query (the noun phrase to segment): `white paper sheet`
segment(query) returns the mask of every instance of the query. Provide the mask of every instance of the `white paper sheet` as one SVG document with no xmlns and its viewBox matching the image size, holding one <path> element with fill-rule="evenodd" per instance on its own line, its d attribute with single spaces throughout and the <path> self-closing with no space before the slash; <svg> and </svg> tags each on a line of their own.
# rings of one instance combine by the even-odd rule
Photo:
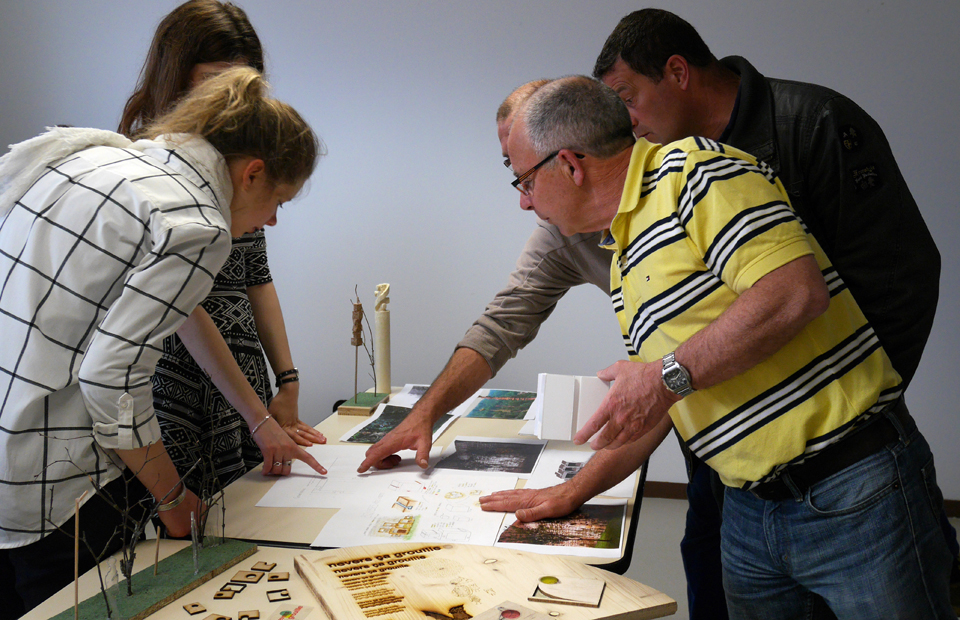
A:
<svg viewBox="0 0 960 620">
<path fill-rule="evenodd" d="M 422 384 L 405 384 L 398 394 L 391 396 L 389 403 L 400 406 L 407 407 L 412 407 L 418 401 L 429 386 Z"/>
<path fill-rule="evenodd" d="M 315 445 L 305 449 L 319 461 L 329 472 L 322 477 L 301 461 L 294 461 L 290 476 L 279 477 L 256 505 L 263 507 L 274 507 L 339 508 L 352 506 L 364 501 L 364 493 L 376 492 L 388 485 L 390 476 L 416 477 L 424 473 L 412 458 L 414 451 L 404 451 L 400 453 L 404 459 L 400 466 L 390 470 L 372 470 L 360 475 L 355 471 L 363 459 L 368 445 Z M 439 458 L 440 449 L 436 448 L 430 454 L 431 462 Z"/>
<path fill-rule="evenodd" d="M 482 512 L 478 498 L 499 490 L 513 489 L 518 479 L 512 476 L 492 476 L 450 475 L 434 472 L 417 476 L 384 476 L 388 483 L 377 490 L 364 492 L 364 501 L 338 511 L 328 522 L 311 545 L 315 547 L 340 547 L 395 542 L 437 542 L 484 545 L 489 546 L 494 543 L 505 513 Z"/>
</svg>

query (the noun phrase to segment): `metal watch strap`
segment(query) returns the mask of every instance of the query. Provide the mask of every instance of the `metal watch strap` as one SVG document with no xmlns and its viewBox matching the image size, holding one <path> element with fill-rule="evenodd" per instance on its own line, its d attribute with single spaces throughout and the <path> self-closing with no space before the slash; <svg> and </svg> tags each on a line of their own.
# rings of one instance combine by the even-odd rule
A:
<svg viewBox="0 0 960 620">
<path fill-rule="evenodd" d="M 662 379 L 666 387 L 671 391 L 683 397 L 690 395 L 695 391 L 692 387 L 690 374 L 683 366 L 676 361 L 675 356 L 675 352 L 667 353 L 663 358 Z"/>
</svg>

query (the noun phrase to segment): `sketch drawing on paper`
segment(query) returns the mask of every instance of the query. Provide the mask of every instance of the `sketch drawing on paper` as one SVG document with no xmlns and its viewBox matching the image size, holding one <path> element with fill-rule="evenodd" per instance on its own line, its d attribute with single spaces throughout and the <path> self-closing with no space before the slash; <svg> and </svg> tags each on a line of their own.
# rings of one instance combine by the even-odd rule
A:
<svg viewBox="0 0 960 620">
<path fill-rule="evenodd" d="M 395 502 L 392 507 L 393 508 L 402 512 L 407 512 L 413 510 L 419 502 L 412 498 L 404 496 L 399 496 Z"/>
<path fill-rule="evenodd" d="M 373 521 L 366 534 L 375 537 L 390 538 L 398 541 L 403 540 L 410 540 L 413 536 L 416 530 L 420 517 L 416 515 L 408 515 L 400 517 L 379 517 Z"/>
<path fill-rule="evenodd" d="M 477 403 L 465 417 L 472 418 L 523 419 L 536 397 L 536 393 L 510 390 L 499 390 L 491 389 L 485 394 L 481 393 L 477 398 Z"/>
</svg>

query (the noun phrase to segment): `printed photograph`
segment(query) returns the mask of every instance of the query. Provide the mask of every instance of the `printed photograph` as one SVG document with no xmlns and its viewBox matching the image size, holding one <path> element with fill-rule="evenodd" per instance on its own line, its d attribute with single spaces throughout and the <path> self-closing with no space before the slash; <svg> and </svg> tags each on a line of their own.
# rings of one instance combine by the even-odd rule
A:
<svg viewBox="0 0 960 620">
<path fill-rule="evenodd" d="M 531 474 L 544 447 L 544 443 L 533 443 L 463 440 L 457 438 L 454 442 L 456 452 L 442 459 L 437 463 L 436 468 L 441 469 L 493 472 L 502 472 L 514 474 Z"/>
<path fill-rule="evenodd" d="M 410 412 L 411 408 L 386 405 L 380 415 L 344 441 L 353 443 L 374 444 L 403 421 Z M 433 424 L 433 432 L 435 432 L 452 417 L 448 414 L 444 414 Z"/>
<path fill-rule="evenodd" d="M 518 521 L 509 526 L 499 537 L 497 542 L 552 546 L 581 547 L 597 549 L 619 549 L 625 506 L 621 505 L 596 505 L 586 504 L 566 517 L 540 520 L 536 522 L 524 523 Z"/>
<path fill-rule="evenodd" d="M 475 407 L 464 417 L 473 418 L 512 419 L 516 420 L 523 419 L 536 397 L 536 393 L 510 390 L 496 390 L 492 389 L 485 395 L 479 395 Z"/>
</svg>

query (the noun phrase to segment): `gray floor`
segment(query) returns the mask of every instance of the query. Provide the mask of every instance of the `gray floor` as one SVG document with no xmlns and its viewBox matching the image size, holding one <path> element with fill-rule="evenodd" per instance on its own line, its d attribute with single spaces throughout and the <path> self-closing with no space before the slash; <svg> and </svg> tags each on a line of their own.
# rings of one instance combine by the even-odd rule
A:
<svg viewBox="0 0 960 620">
<path fill-rule="evenodd" d="M 689 617 L 686 596 L 686 584 L 679 551 L 679 544 L 682 537 L 685 519 L 686 501 L 651 498 L 644 498 L 641 510 L 641 516 L 630 567 L 626 573 L 626 576 L 663 592 L 678 602 L 678 613 L 670 618 L 685 619 Z M 950 520 L 954 527 L 960 530 L 960 519 L 952 518 Z"/>
<path fill-rule="evenodd" d="M 644 498 L 641 508 L 640 516 L 631 564 L 625 575 L 630 578 L 661 591 L 677 601 L 678 613 L 670 618 L 685 619 L 689 617 L 686 596 L 686 584 L 679 549 L 685 522 L 686 500 L 676 500 L 652 498 Z"/>
</svg>

